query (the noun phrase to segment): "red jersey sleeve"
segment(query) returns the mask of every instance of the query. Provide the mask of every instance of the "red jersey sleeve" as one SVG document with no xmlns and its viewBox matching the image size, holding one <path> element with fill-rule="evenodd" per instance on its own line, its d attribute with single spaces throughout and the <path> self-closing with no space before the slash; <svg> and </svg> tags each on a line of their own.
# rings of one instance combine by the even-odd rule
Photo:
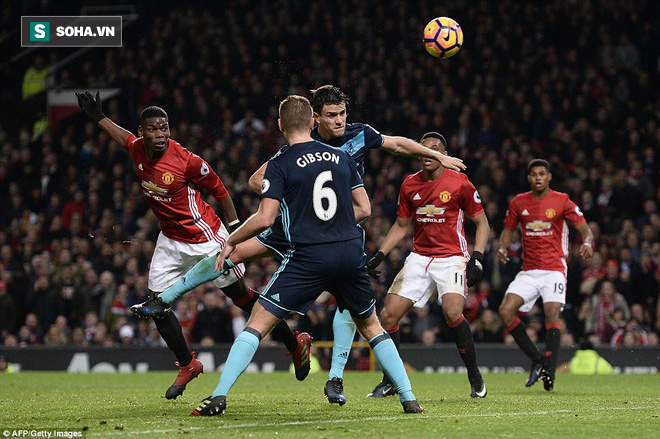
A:
<svg viewBox="0 0 660 439">
<path fill-rule="evenodd" d="M 460 207 L 469 215 L 467 216 L 473 217 L 484 211 L 480 196 L 474 185 L 466 178 L 462 181 L 461 190 Z"/>
<path fill-rule="evenodd" d="M 515 230 L 519 223 L 520 219 L 519 213 L 517 207 L 517 199 L 514 198 L 511 202 L 505 216 L 504 222 L 504 226 L 509 229 Z"/>
<path fill-rule="evenodd" d="M 574 227 L 582 223 L 587 222 L 582 212 L 578 206 L 571 200 L 566 193 L 563 209 L 563 215 L 566 220 Z"/>
<path fill-rule="evenodd" d="M 197 186 L 206 190 L 217 200 L 223 199 L 229 196 L 228 192 L 218 175 L 213 171 L 206 161 L 197 155 L 189 152 L 190 156 L 187 164 L 186 171 L 186 178 Z"/>
<path fill-rule="evenodd" d="M 125 149 L 130 150 L 131 145 L 138 139 L 134 134 L 129 134 L 131 135 L 127 138 L 126 143 L 127 144 L 123 145 Z"/>
<path fill-rule="evenodd" d="M 403 218 L 408 218 L 412 217 L 413 213 L 413 207 L 411 203 L 411 200 L 407 193 L 407 189 L 406 180 L 405 180 L 400 189 L 399 198 L 398 203 L 397 216 Z"/>
</svg>

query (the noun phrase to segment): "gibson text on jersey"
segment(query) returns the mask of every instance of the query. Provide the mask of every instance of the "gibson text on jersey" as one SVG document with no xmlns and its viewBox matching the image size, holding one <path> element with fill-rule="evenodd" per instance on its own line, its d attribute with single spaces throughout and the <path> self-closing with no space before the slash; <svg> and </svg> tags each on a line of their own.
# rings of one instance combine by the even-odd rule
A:
<svg viewBox="0 0 660 439">
<path fill-rule="evenodd" d="M 339 155 L 325 151 L 323 152 L 307 153 L 298 158 L 296 162 L 299 167 L 303 168 L 309 164 L 314 163 L 320 161 L 329 161 L 339 165 L 340 158 Z"/>
</svg>

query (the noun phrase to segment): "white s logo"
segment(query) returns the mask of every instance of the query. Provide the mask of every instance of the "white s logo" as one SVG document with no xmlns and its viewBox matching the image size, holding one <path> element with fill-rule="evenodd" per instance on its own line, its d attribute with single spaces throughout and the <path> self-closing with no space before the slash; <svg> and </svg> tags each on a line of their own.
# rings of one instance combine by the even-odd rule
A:
<svg viewBox="0 0 660 439">
<path fill-rule="evenodd" d="M 37 38 L 41 39 L 45 38 L 45 25 L 41 24 L 37 24 L 34 28 L 35 33 L 34 37 Z"/>
</svg>

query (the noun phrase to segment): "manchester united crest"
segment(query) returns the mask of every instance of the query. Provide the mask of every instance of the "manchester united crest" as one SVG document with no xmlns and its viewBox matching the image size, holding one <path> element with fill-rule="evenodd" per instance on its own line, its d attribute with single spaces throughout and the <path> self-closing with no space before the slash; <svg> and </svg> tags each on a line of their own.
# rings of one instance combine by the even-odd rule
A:
<svg viewBox="0 0 660 439">
<path fill-rule="evenodd" d="M 444 191 L 439 194 L 439 196 L 440 200 L 445 203 L 451 200 L 451 193 L 448 191 Z"/>
<path fill-rule="evenodd" d="M 168 171 L 162 174 L 162 182 L 167 185 L 170 185 L 174 180 L 174 175 L 170 172 Z"/>
<path fill-rule="evenodd" d="M 545 212 L 545 214 L 548 219 L 552 219 L 555 215 L 556 217 L 556 211 L 553 209 L 552 208 L 548 208 Z"/>
</svg>

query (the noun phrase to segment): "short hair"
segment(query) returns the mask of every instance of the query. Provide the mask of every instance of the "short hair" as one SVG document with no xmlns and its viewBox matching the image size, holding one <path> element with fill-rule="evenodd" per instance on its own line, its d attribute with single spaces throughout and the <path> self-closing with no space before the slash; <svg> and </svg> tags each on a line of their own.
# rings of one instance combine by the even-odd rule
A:
<svg viewBox="0 0 660 439">
<path fill-rule="evenodd" d="M 314 90 L 310 90 L 312 94 L 312 105 L 314 112 L 319 114 L 322 112 L 324 105 L 336 105 L 344 103 L 348 107 L 348 97 L 339 87 L 332 85 L 324 85 Z"/>
<path fill-rule="evenodd" d="M 168 120 L 168 116 L 166 112 L 163 108 L 156 106 L 150 106 L 145 108 L 144 108 L 140 115 L 140 120 L 141 124 L 145 123 L 147 118 L 162 117 Z"/>
<path fill-rule="evenodd" d="M 533 159 L 528 165 L 527 170 L 529 175 L 529 172 L 530 174 L 532 168 L 537 167 L 543 167 L 549 172 L 551 172 L 549 162 L 543 159 Z"/>
<path fill-rule="evenodd" d="M 423 135 L 420 140 L 421 144 L 425 139 L 430 138 L 434 138 L 439 139 L 442 145 L 446 150 L 447 148 L 447 144 L 446 140 L 443 135 L 437 132 L 433 131 L 432 132 L 428 132 Z"/>
<path fill-rule="evenodd" d="M 296 95 L 290 95 L 279 104 L 279 117 L 281 122 L 282 130 L 288 132 L 310 131 L 310 123 L 313 115 L 311 105 L 308 99 L 302 96 Z"/>
</svg>

